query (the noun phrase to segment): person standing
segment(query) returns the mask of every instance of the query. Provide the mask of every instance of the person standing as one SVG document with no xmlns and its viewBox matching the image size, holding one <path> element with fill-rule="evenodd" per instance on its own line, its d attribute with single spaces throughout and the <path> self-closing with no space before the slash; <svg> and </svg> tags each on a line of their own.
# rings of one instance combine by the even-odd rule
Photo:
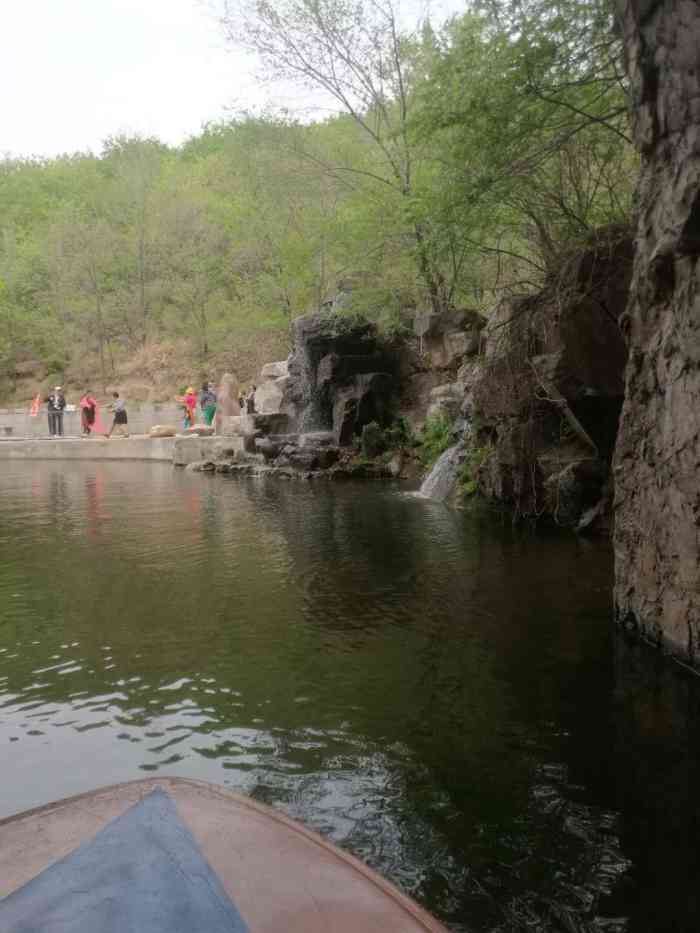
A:
<svg viewBox="0 0 700 933">
<path fill-rule="evenodd" d="M 64 433 L 63 428 L 63 422 L 64 410 L 66 406 L 66 400 L 61 386 L 56 386 L 53 392 L 49 394 L 46 400 L 47 404 L 48 422 L 49 432 L 52 437 L 58 436 L 62 437 Z"/>
<path fill-rule="evenodd" d="M 175 400 L 182 404 L 184 415 L 184 429 L 186 430 L 195 425 L 195 413 L 197 402 L 197 397 L 194 391 L 193 387 L 188 387 L 184 396 L 175 396 Z"/>
<path fill-rule="evenodd" d="M 199 397 L 199 402 L 200 408 L 203 414 L 205 424 L 210 427 L 213 422 L 217 406 L 217 398 L 214 392 L 212 391 L 208 382 L 204 382 Z"/>
<path fill-rule="evenodd" d="M 256 412 L 255 403 L 255 394 L 257 388 L 255 384 L 253 384 L 246 398 L 246 414 L 253 414 Z"/>
<path fill-rule="evenodd" d="M 124 400 L 119 397 L 119 393 L 115 391 L 112 396 L 114 400 L 108 408 L 114 413 L 113 423 L 106 437 L 111 437 L 114 432 L 124 437 L 129 437 L 128 428 L 128 419 Z"/>
<path fill-rule="evenodd" d="M 95 424 L 96 417 L 97 403 L 90 391 L 86 391 L 80 400 L 81 421 L 82 431 L 84 436 L 89 437 Z"/>
</svg>

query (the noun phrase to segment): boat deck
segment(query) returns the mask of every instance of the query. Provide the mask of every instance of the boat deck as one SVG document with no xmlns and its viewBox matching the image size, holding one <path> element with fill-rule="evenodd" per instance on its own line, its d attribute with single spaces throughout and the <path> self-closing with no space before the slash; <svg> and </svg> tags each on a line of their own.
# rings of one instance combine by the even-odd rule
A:
<svg viewBox="0 0 700 933">
<path fill-rule="evenodd" d="M 405 895 L 358 860 L 276 811 L 211 784 L 177 778 L 158 778 L 120 784 L 58 802 L 0 821 L 0 896 L 5 897 L 89 840 L 158 787 L 174 801 L 179 815 L 252 933 L 409 933 L 445 931 L 441 925 Z"/>
</svg>

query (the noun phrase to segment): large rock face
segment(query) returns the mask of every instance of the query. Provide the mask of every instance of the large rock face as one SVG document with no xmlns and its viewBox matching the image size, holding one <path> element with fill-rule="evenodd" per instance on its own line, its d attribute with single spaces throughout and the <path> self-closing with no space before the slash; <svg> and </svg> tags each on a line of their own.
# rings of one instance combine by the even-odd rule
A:
<svg viewBox="0 0 700 933">
<path fill-rule="evenodd" d="M 617 320 L 625 310 L 632 265 L 632 245 L 626 230 L 609 227 L 599 233 L 586 250 L 572 256 L 555 280 L 550 281 L 542 292 L 520 300 L 503 302 L 492 314 L 481 338 L 484 354 L 483 365 L 464 374 L 462 380 L 466 387 L 464 417 L 475 419 L 478 446 L 484 453 L 478 479 L 481 492 L 508 505 L 518 516 L 537 517 L 546 513 L 562 526 L 582 528 L 603 515 L 609 506 L 609 472 L 623 396 L 626 345 Z"/>
<path fill-rule="evenodd" d="M 363 426 L 371 421 L 387 423 L 394 383 L 393 374 L 394 362 L 379 343 L 374 325 L 356 321 L 340 314 L 313 314 L 296 319 L 293 324 L 293 350 L 288 361 L 288 372 L 284 387 L 284 398 L 290 418 L 291 429 L 303 433 L 332 430 L 338 443 L 347 444 L 360 433 Z"/>
<path fill-rule="evenodd" d="M 401 413 L 415 429 L 420 429 L 427 418 L 443 416 L 450 420 L 458 419 L 464 395 L 464 384 L 459 375 L 460 367 L 476 357 L 480 350 L 486 318 L 473 309 L 447 309 L 438 313 L 426 310 L 416 312 L 413 321 L 414 340 L 402 343 L 397 349 L 400 368 L 401 396 Z"/>
<path fill-rule="evenodd" d="M 615 597 L 619 621 L 668 646 L 696 665 L 700 662 L 700 366 L 700 4 L 695 0 L 617 0 L 634 98 L 635 133 L 642 160 L 635 267 L 627 319 L 630 352 L 626 376 L 626 395 L 615 462 L 616 494 L 615 533 L 616 578 Z"/>
<path fill-rule="evenodd" d="M 440 312 L 420 311 L 415 314 L 414 323 L 414 332 L 420 342 L 420 352 L 427 357 L 432 369 L 448 369 L 458 364 L 462 358 L 476 354 L 479 350 L 481 332 L 486 322 L 482 315 L 473 310 L 459 309 Z"/>
<path fill-rule="evenodd" d="M 255 411 L 262 413 L 274 413 L 283 412 L 288 413 L 287 390 L 289 383 L 288 365 L 287 361 L 267 363 L 262 368 L 259 379 L 259 383 L 255 393 Z"/>
</svg>

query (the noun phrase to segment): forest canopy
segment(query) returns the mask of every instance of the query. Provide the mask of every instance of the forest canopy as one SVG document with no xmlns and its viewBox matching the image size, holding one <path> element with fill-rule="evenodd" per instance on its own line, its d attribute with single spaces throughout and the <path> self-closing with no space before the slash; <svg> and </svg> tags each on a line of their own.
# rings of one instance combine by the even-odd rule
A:
<svg viewBox="0 0 700 933">
<path fill-rule="evenodd" d="M 255 51 L 268 76 L 318 90 L 334 103 L 335 113 L 318 120 L 290 113 L 243 114 L 205 128 L 176 149 L 151 138 L 108 138 L 99 154 L 77 153 L 51 159 L 5 157 L 0 163 L 0 377 L 7 387 L 23 360 L 39 357 L 59 372 L 77 358 L 93 357 L 104 382 L 119 359 L 165 337 L 186 339 L 203 361 L 231 335 L 286 330 L 293 317 L 325 306 L 343 283 L 352 283 L 352 308 L 391 329 L 402 328 L 416 307 L 471 306 L 486 311 L 501 293 L 532 291 L 598 226 L 628 223 L 638 165 L 627 134 L 626 89 L 608 5 L 600 0 L 483 1 L 438 29 L 426 19 L 408 26 L 391 3 L 336 0 L 264 0 L 227 7 L 221 21 L 230 41 Z"/>
</svg>

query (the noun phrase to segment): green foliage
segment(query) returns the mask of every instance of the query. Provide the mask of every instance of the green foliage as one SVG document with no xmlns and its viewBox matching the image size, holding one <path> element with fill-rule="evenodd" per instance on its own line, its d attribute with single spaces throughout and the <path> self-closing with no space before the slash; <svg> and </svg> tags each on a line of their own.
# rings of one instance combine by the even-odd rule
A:
<svg viewBox="0 0 700 933">
<path fill-rule="evenodd" d="M 416 91 L 422 101 L 415 120 L 417 133 L 439 151 L 440 163 L 432 180 L 431 208 L 438 252 L 456 244 L 465 267 L 459 287 L 474 290 L 477 298 L 486 291 L 505 286 L 522 291 L 541 284 L 543 277 L 560 266 L 562 255 L 599 225 L 627 222 L 631 214 L 637 159 L 627 135 L 627 103 L 621 74 L 619 42 L 613 34 L 609 4 L 604 0 L 527 0 L 513 4 L 484 0 L 481 15 L 470 13 L 453 21 L 433 57 L 431 69 Z M 443 230 L 450 232 L 453 240 L 445 240 Z M 464 233 L 451 234 L 455 224 Z"/>
<path fill-rule="evenodd" d="M 374 459 L 383 454 L 390 455 L 391 451 L 414 446 L 416 440 L 409 424 L 404 417 L 400 417 L 392 424 L 384 429 L 375 421 L 365 425 L 362 431 L 360 445 L 363 456 L 368 459 Z"/>
<path fill-rule="evenodd" d="M 229 29 L 258 51 L 270 72 L 322 86 L 341 108 L 340 115 L 310 123 L 283 114 L 214 123 L 177 149 L 150 138 L 109 138 L 100 156 L 84 153 L 49 160 L 0 158 L 0 379 L 12 379 L 18 362 L 28 358 L 97 361 L 104 382 L 115 357 L 138 353 L 151 340 L 186 337 L 202 360 L 234 334 L 287 330 L 293 317 L 328 306 L 342 279 L 353 283 L 343 312 L 329 316 L 329 325 L 341 332 L 371 320 L 390 338 L 407 335 L 415 308 L 457 306 L 487 309 L 500 292 L 536 288 L 595 227 L 628 220 L 636 175 L 636 157 L 627 139 L 625 90 L 607 0 L 483 0 L 438 33 L 427 25 L 410 29 L 388 4 L 337 0 L 282 0 L 274 4 L 245 4 L 228 18 Z"/>
<path fill-rule="evenodd" d="M 332 311 L 326 312 L 323 316 L 324 327 L 330 336 L 337 337 L 351 334 L 354 330 L 366 328 L 370 322 L 364 313 L 358 309 L 351 309 L 347 311 Z"/>
<path fill-rule="evenodd" d="M 373 421 L 363 427 L 362 431 L 360 444 L 362 453 L 366 458 L 371 459 L 375 458 L 386 450 L 386 439 L 383 431 L 377 422 Z"/>
<path fill-rule="evenodd" d="M 452 431 L 452 425 L 449 419 L 443 415 L 435 415 L 426 420 L 420 439 L 419 454 L 421 460 L 426 468 L 432 466 L 442 453 L 454 443 Z"/>
<path fill-rule="evenodd" d="M 474 447 L 469 450 L 462 469 L 460 477 L 460 485 L 463 496 L 467 497 L 475 494 L 478 489 L 478 471 L 492 453 L 494 449 L 489 445 L 481 447 Z"/>
<path fill-rule="evenodd" d="M 394 421 L 393 424 L 386 428 L 384 433 L 388 449 L 397 449 L 413 447 L 418 443 L 410 424 L 405 417 L 401 416 Z"/>
</svg>

